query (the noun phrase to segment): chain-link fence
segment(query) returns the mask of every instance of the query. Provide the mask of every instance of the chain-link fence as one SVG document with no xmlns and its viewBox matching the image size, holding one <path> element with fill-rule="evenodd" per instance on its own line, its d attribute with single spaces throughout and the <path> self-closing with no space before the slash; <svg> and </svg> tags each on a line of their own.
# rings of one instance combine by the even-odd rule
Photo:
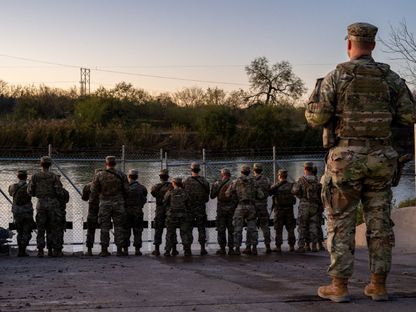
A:
<svg viewBox="0 0 416 312">
<path fill-rule="evenodd" d="M 190 175 L 190 163 L 194 161 L 199 162 L 202 167 L 202 173 L 211 183 L 218 179 L 220 170 L 225 167 L 230 169 L 233 179 L 238 176 L 242 164 L 252 165 L 260 162 L 263 166 L 263 173 L 269 178 L 272 183 L 276 180 L 276 172 L 280 167 L 288 170 L 289 180 L 293 181 L 303 174 L 303 161 L 314 161 L 318 168 L 318 175 L 322 175 L 324 168 L 324 151 L 320 149 L 284 149 L 275 148 L 252 150 L 232 150 L 225 152 L 218 152 L 203 150 L 199 153 L 184 153 L 177 155 L 161 150 L 146 151 L 130 149 L 124 146 L 119 147 L 61 151 L 51 147 L 42 149 L 8 150 L 0 150 L 0 187 L 6 194 L 9 185 L 16 182 L 16 172 L 20 169 L 26 169 L 30 175 L 39 170 L 39 158 L 44 155 L 50 155 L 53 160 L 52 170 L 60 175 L 64 186 L 70 192 L 70 200 L 67 206 L 67 229 L 65 233 L 65 250 L 75 252 L 83 250 L 85 244 L 88 203 L 81 200 L 80 191 L 93 177 L 95 169 L 103 167 L 105 156 L 110 155 L 116 156 L 119 169 L 126 172 L 130 169 L 134 168 L 139 170 L 139 182 L 149 190 L 155 184 L 159 182 L 159 172 L 161 168 L 168 168 L 171 177 L 180 176 L 184 178 Z M 155 213 L 155 204 L 154 199 L 149 192 L 148 201 L 144 208 L 144 218 L 145 222 L 143 236 L 144 249 L 149 251 L 152 247 L 154 232 L 152 224 Z M 208 245 L 213 246 L 218 242 L 215 228 L 216 206 L 216 199 L 207 202 L 208 227 L 207 232 Z M 13 222 L 10 204 L 4 196 L 0 194 L 0 226 L 6 228 Z M 99 230 L 96 230 L 96 252 L 99 247 Z M 408 189 L 413 195 L 414 185 L 414 180 L 408 179 L 412 184 Z M 35 234 L 30 245 L 35 246 Z M 271 198 L 269 198 L 269 213 L 271 208 Z M 259 240 L 263 239 L 262 233 L 259 233 Z M 34 208 L 37 200 L 33 199 Z M 194 234 L 195 239 L 197 235 L 196 228 Z M 294 211 L 296 216 L 297 204 Z M 14 236 L 13 243 L 17 243 Z"/>
</svg>

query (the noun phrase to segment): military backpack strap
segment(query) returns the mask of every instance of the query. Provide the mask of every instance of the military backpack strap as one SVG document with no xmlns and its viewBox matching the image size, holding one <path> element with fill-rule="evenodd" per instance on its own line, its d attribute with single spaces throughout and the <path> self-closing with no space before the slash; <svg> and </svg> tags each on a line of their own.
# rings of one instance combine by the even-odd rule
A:
<svg viewBox="0 0 416 312">
<path fill-rule="evenodd" d="M 192 178 L 200 184 L 208 194 L 210 193 L 209 186 L 207 189 L 207 185 L 197 177 L 192 176 L 191 178 Z"/>
<path fill-rule="evenodd" d="M 22 185 L 18 186 L 12 196 L 14 197 L 22 187 L 26 186 L 27 184 L 25 181 Z"/>
<path fill-rule="evenodd" d="M 126 198 L 127 194 L 125 194 L 125 191 L 123 186 L 124 182 L 124 180 L 122 176 L 121 176 L 116 172 L 111 171 L 107 169 L 105 171 L 115 176 L 120 180 L 121 184 L 121 190 L 124 198 Z"/>
</svg>

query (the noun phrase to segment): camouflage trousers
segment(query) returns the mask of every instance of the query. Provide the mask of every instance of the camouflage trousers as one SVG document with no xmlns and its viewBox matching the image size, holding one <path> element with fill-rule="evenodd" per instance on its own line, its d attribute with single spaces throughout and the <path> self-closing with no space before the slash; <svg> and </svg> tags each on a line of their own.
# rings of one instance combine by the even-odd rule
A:
<svg viewBox="0 0 416 312">
<path fill-rule="evenodd" d="M 167 229 L 165 250 L 170 251 L 177 243 L 176 233 L 176 229 L 179 228 L 183 247 L 186 248 L 190 248 L 192 243 L 192 226 L 190 218 L 187 214 L 183 213 L 177 213 L 175 214 L 168 214 L 166 218 L 166 229 Z"/>
<path fill-rule="evenodd" d="M 58 200 L 54 198 L 39 198 L 36 209 L 37 238 L 37 249 L 45 249 L 45 236 L 47 233 L 48 241 L 48 248 L 51 248 L 59 250 L 63 248 L 63 236 L 65 220 L 65 211 L 62 211 L 61 206 Z"/>
<path fill-rule="evenodd" d="M 124 228 L 125 232 L 124 234 L 124 238 L 125 242 L 124 241 L 123 247 L 129 247 L 130 245 L 130 241 L 131 233 L 133 232 L 134 241 L 133 242 L 133 246 L 137 248 L 141 248 L 142 247 L 142 243 L 143 221 L 143 211 L 138 212 L 140 213 L 131 214 L 127 213 L 126 216 L 126 220 Z"/>
<path fill-rule="evenodd" d="M 114 226 L 114 236 L 115 244 L 119 247 L 123 247 L 124 241 L 124 231 L 123 227 L 125 223 L 126 216 L 124 204 L 124 200 L 121 198 L 117 198 L 112 200 L 100 200 L 98 217 L 98 221 L 100 225 L 100 234 L 101 246 L 105 248 L 109 246 L 110 242 L 110 238 L 111 220 L 113 220 Z"/>
<path fill-rule="evenodd" d="M 234 241 L 235 247 L 240 247 L 242 242 L 242 233 L 244 225 L 245 220 L 247 224 L 247 238 L 246 243 L 252 245 L 258 245 L 258 232 L 256 224 L 257 215 L 256 214 L 256 209 L 254 204 L 248 203 L 239 203 L 236 209 L 233 217 L 234 233 Z"/>
<path fill-rule="evenodd" d="M 271 240 L 269 224 L 269 219 L 270 219 L 267 207 L 267 201 L 265 202 L 257 202 L 256 205 L 257 220 L 260 229 L 262 230 L 265 244 L 270 244 Z"/>
<path fill-rule="evenodd" d="M 88 213 L 87 220 L 87 226 L 86 247 L 89 248 L 93 248 L 94 246 L 96 228 L 97 229 L 99 228 L 98 217 L 99 206 L 92 204 L 89 203 Z"/>
<path fill-rule="evenodd" d="M 347 278 L 351 276 L 353 272 L 355 240 L 355 232 L 357 207 L 361 201 L 363 208 L 364 217 L 367 227 L 367 242 L 369 253 L 369 265 L 372 273 L 387 274 L 391 267 L 392 249 L 394 242 L 393 223 L 390 218 L 392 193 L 391 188 L 391 180 L 397 165 L 397 154 L 392 147 L 385 146 L 371 149 L 363 147 L 337 147 L 330 150 L 328 157 L 326 170 L 322 180 L 323 184 L 322 197 L 329 214 L 328 227 L 328 250 L 332 259 L 328 270 L 329 276 Z"/>
<path fill-rule="evenodd" d="M 205 204 L 204 203 L 203 205 L 192 207 L 191 211 L 193 223 L 195 224 L 198 230 L 198 241 L 201 245 L 206 243 L 206 227 L 207 217 Z M 193 238 L 192 237 L 192 241 L 191 244 L 193 242 Z"/>
<path fill-rule="evenodd" d="M 234 213 L 234 209 L 217 209 L 216 223 L 217 233 L 217 238 L 219 246 L 223 247 L 227 246 L 227 241 L 228 243 L 228 247 L 233 248 L 234 246 L 234 230 L 233 221 Z M 227 233 L 228 235 L 228 241 L 227 239 Z"/>
<path fill-rule="evenodd" d="M 21 206 L 13 206 L 13 213 L 14 223 L 16 227 L 17 235 L 17 244 L 20 246 L 24 246 L 26 247 L 29 243 L 32 236 L 31 234 L 33 227 L 34 223 L 33 216 L 33 209 L 32 204 Z"/>
<path fill-rule="evenodd" d="M 276 246 L 282 245 L 283 241 L 283 229 L 285 226 L 288 233 L 288 244 L 292 246 L 295 245 L 296 241 L 295 233 L 294 233 L 296 226 L 296 220 L 294 217 L 293 206 L 286 207 L 280 207 L 274 210 L 274 228 L 276 232 L 276 239 L 275 237 Z"/>
<path fill-rule="evenodd" d="M 318 210 L 319 206 L 317 204 L 311 203 L 301 200 L 298 209 L 298 216 L 297 220 L 298 230 L 298 246 L 303 246 L 307 243 L 316 243 L 318 242 L 320 222 L 319 214 Z"/>
<path fill-rule="evenodd" d="M 318 227 L 318 242 L 321 243 L 324 241 L 324 237 L 322 228 L 322 224 L 323 226 L 325 221 L 323 216 L 322 213 L 319 213 L 318 216 L 319 220 Z"/>
<path fill-rule="evenodd" d="M 166 211 L 164 207 L 162 206 L 157 206 L 156 209 L 154 221 L 155 234 L 154 237 L 154 245 L 161 245 L 162 243 L 163 230 L 164 230 L 166 222 Z M 175 233 L 173 242 L 176 246 L 177 243 L 176 230 Z"/>
</svg>

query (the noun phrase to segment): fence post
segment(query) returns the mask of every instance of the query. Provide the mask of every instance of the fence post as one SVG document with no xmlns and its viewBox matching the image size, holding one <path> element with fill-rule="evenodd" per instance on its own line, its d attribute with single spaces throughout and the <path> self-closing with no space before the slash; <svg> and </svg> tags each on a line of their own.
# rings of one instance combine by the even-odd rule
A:
<svg viewBox="0 0 416 312">
<path fill-rule="evenodd" d="M 121 154 L 122 160 L 122 170 L 125 174 L 125 145 L 122 145 L 122 156 Z"/>
<path fill-rule="evenodd" d="M 52 157 L 52 145 L 50 144 L 48 144 L 48 155 L 51 159 Z"/>
<path fill-rule="evenodd" d="M 165 168 L 168 169 L 168 154 L 166 151 L 164 154 L 165 164 Z"/>
<path fill-rule="evenodd" d="M 161 164 L 160 163 L 161 167 L 161 171 L 163 168 L 163 150 L 161 147 L 160 152 L 160 162 Z"/>
<path fill-rule="evenodd" d="M 277 147 L 273 146 L 273 178 L 275 184 L 276 182 L 276 148 Z"/>
<path fill-rule="evenodd" d="M 207 176 L 206 169 L 206 157 L 205 148 L 203 148 L 202 150 L 202 154 L 203 170 L 204 170 L 203 173 L 204 178 L 208 177 Z"/>
</svg>

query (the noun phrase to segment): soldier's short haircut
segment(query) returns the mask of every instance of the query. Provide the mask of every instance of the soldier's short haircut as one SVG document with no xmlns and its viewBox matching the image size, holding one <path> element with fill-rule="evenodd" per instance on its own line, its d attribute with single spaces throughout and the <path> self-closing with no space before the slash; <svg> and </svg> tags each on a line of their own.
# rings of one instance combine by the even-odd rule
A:
<svg viewBox="0 0 416 312">
<path fill-rule="evenodd" d="M 116 166 L 116 161 L 114 160 L 115 161 L 111 160 L 109 161 L 107 161 L 106 164 L 112 167 Z"/>
<path fill-rule="evenodd" d="M 365 50 L 373 50 L 375 45 L 375 43 L 373 42 L 354 41 L 353 41 L 351 41 L 354 46 L 360 49 Z"/>
<path fill-rule="evenodd" d="M 129 174 L 128 177 L 134 180 L 137 180 L 138 179 L 138 175 L 136 174 Z"/>
<path fill-rule="evenodd" d="M 198 173 L 202 170 L 199 168 L 192 168 L 191 171 L 195 173 Z"/>
<path fill-rule="evenodd" d="M 46 168 L 50 168 L 51 167 L 51 163 L 47 162 L 41 162 L 41 167 Z"/>
<path fill-rule="evenodd" d="M 169 179 L 169 175 L 162 174 L 160 175 L 159 176 L 162 181 L 167 181 Z"/>
<path fill-rule="evenodd" d="M 23 173 L 19 172 L 17 176 L 19 180 L 23 180 L 27 179 L 28 175 L 27 173 Z"/>
<path fill-rule="evenodd" d="M 256 168 L 252 170 L 254 171 L 254 172 L 259 174 L 263 172 L 263 169 L 257 168 Z"/>
</svg>

